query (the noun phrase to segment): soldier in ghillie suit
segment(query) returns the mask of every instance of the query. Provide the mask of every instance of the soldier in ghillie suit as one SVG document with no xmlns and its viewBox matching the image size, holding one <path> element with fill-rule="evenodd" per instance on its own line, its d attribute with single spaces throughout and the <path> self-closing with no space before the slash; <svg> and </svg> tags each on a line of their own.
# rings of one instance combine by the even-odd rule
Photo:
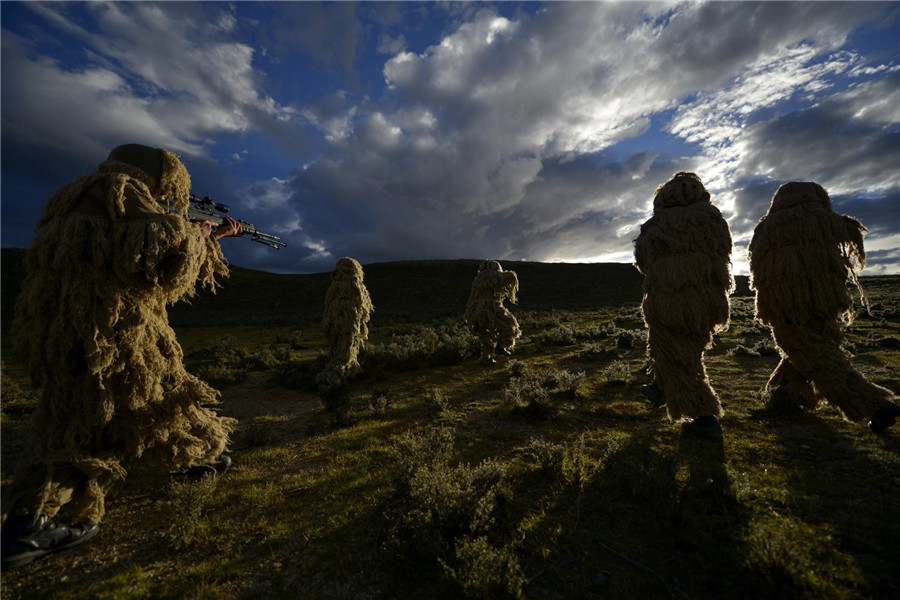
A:
<svg viewBox="0 0 900 600">
<path fill-rule="evenodd" d="M 900 414 L 900 406 L 889 400 L 894 396 L 890 390 L 871 383 L 851 365 L 847 354 L 841 347 L 844 340 L 841 321 L 849 323 L 853 316 L 853 303 L 847 284 L 849 279 L 854 281 L 865 299 L 854 270 L 854 261 L 861 269 L 865 264 L 863 237 L 866 228 L 854 218 L 836 213 L 824 188 L 814 182 L 789 182 L 776 191 L 769 210 L 756 227 L 750 246 L 751 287 L 756 291 L 756 317 L 771 328 L 782 358 L 766 385 L 769 408 L 815 410 L 823 399 L 837 407 L 846 419 L 854 422 L 867 421 L 870 429 L 877 433 L 892 425 Z"/>
<path fill-rule="evenodd" d="M 331 388 L 344 384 L 349 378 L 360 370 L 358 355 L 368 337 L 368 323 L 374 308 L 367 289 L 363 281 L 364 275 L 361 265 L 353 258 L 345 257 L 338 260 L 331 274 L 331 283 L 326 295 L 323 324 L 329 348 L 329 361 L 325 369 L 317 378 L 320 385 Z"/>
<path fill-rule="evenodd" d="M 105 511 L 104 498 L 112 484 L 125 476 L 124 462 L 137 458 L 151 459 L 170 472 L 190 475 L 224 470 L 232 460 L 224 452 L 233 423 L 207 406 L 217 403 L 218 392 L 186 371 L 182 362 L 183 352 L 168 322 L 166 306 L 193 295 L 198 282 L 213 289 L 216 277 L 228 274 L 217 238 L 238 234 L 242 227 L 232 220 L 214 232 L 211 223 L 192 223 L 185 219 L 189 203 L 190 177 L 183 164 L 169 151 L 132 144 L 115 148 L 93 175 L 80 177 L 59 189 L 48 200 L 26 260 L 27 273 L 16 308 L 16 350 L 40 393 L 29 436 L 3 504 L 3 568 L 17 567 L 50 552 L 68 549 L 94 537 Z M 65 525 L 56 519 L 60 509 L 76 525 Z"/>
<path fill-rule="evenodd" d="M 731 237 L 728 225 L 717 208 L 711 204 L 710 195 L 696 174 L 680 171 L 655 191 L 653 216 L 643 224 L 635 245 L 636 268 L 644 275 L 642 311 L 648 330 L 648 351 L 651 372 L 655 377 L 654 383 L 641 390 L 656 406 L 666 406 L 669 418 L 675 421 L 688 421 L 683 424 L 684 432 L 721 440 L 722 430 L 718 420 L 722 413 L 721 404 L 707 377 L 703 357 L 704 350 L 711 345 L 713 334 L 727 328 L 729 321 L 729 295 L 734 285 L 730 270 Z"/>
<path fill-rule="evenodd" d="M 492 260 L 484 260 L 473 282 L 464 318 L 472 332 L 480 340 L 481 352 L 480 360 L 488 364 L 496 363 L 494 356 L 497 352 L 509 356 L 521 332 L 517 320 L 504 305 L 504 300 L 508 299 L 513 304 L 517 303 L 518 280 L 515 272 L 503 270 L 499 262 Z"/>
</svg>

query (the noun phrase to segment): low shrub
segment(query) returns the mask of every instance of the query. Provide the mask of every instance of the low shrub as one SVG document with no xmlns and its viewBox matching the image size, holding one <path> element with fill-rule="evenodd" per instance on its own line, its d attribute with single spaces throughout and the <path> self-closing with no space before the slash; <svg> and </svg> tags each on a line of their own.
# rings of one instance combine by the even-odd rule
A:
<svg viewBox="0 0 900 600">
<path fill-rule="evenodd" d="M 245 369 L 228 366 L 224 364 L 201 365 L 197 370 L 197 376 L 211 385 L 216 388 L 220 388 L 241 383 L 247 379 L 249 373 Z"/>
<path fill-rule="evenodd" d="M 391 403 L 388 390 L 380 388 L 376 388 L 368 398 L 368 405 L 371 412 L 377 415 L 385 415 Z"/>
<path fill-rule="evenodd" d="M 568 325 L 562 324 L 547 330 L 536 334 L 532 337 L 532 341 L 541 347 L 552 346 L 561 346 L 574 345 L 576 342 L 576 337 L 575 330 Z"/>
<path fill-rule="evenodd" d="M 449 399 L 440 387 L 432 387 L 429 391 L 428 398 L 429 404 L 436 409 L 437 414 L 442 414 L 449 410 L 450 406 Z"/>
<path fill-rule="evenodd" d="M 327 365 L 328 359 L 326 355 L 320 354 L 313 360 L 292 360 L 276 365 L 271 372 L 270 385 L 310 392 L 318 392 L 317 376 Z"/>
<path fill-rule="evenodd" d="M 601 373 L 601 375 L 608 384 L 625 384 L 631 379 L 631 369 L 628 363 L 619 360 L 615 360 L 604 368 Z"/>
<path fill-rule="evenodd" d="M 306 347 L 303 331 L 299 329 L 295 328 L 286 333 L 277 335 L 276 342 L 280 344 L 285 344 L 294 350 L 300 350 Z"/>
<path fill-rule="evenodd" d="M 414 569 L 409 569 L 409 562 L 415 562 L 457 584 L 466 597 L 495 597 L 499 593 L 519 596 L 525 581 L 514 553 L 503 540 L 511 497 L 506 465 L 489 458 L 475 465 L 460 464 L 452 465 L 450 459 L 453 452 L 453 436 L 448 429 L 437 429 L 419 433 L 405 433 L 393 446 L 399 464 L 396 495 L 399 499 L 387 516 L 389 525 L 387 548 L 405 558 L 407 573 L 419 573 Z"/>
<path fill-rule="evenodd" d="M 4 414 L 23 414 L 30 413 L 36 407 L 37 399 L 35 392 L 33 390 L 23 388 L 19 383 L 8 371 L 4 363 L 0 360 L 0 408 Z"/>
<path fill-rule="evenodd" d="M 574 443 L 570 444 L 553 442 L 535 438 L 530 441 L 528 448 L 529 453 L 541 472 L 547 476 L 582 489 L 590 479 L 595 469 L 589 458 L 583 434 Z"/>
<path fill-rule="evenodd" d="M 397 371 L 407 371 L 425 367 L 442 366 L 457 364 L 470 357 L 478 355 L 479 349 L 478 339 L 459 323 L 435 326 L 416 326 L 409 334 L 396 334 L 388 344 L 368 344 L 360 354 L 360 360 L 366 371 L 375 371 L 382 369 Z"/>
<path fill-rule="evenodd" d="M 218 484 L 218 477 L 214 475 L 207 475 L 197 481 L 174 481 L 170 483 L 166 503 L 170 508 L 167 512 L 170 516 L 167 534 L 172 549 L 178 550 L 195 545 L 202 541 L 208 541 L 210 530 L 210 525 L 205 515 Z"/>
<path fill-rule="evenodd" d="M 616 336 L 616 347 L 624 350 L 639 348 L 646 344 L 647 336 L 645 330 L 619 330 Z"/>
</svg>

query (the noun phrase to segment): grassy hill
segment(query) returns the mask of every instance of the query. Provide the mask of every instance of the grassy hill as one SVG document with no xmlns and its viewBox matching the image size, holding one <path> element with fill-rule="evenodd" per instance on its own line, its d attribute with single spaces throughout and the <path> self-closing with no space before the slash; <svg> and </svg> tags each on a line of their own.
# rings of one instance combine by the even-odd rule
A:
<svg viewBox="0 0 900 600">
<path fill-rule="evenodd" d="M 188 303 L 180 303 L 170 308 L 170 322 L 177 328 L 211 324 L 260 326 L 267 325 L 301 326 L 321 319 L 325 295 L 330 281 L 330 273 L 294 275 L 275 274 L 232 266 L 230 277 L 221 281 L 222 287 L 214 294 L 204 290 Z M 471 285 L 480 263 L 476 260 L 432 260 L 364 264 L 365 282 L 375 305 L 373 324 L 460 316 L 464 312 Z M 622 306 L 641 302 L 642 277 L 632 265 L 616 263 L 579 264 L 502 261 L 503 269 L 516 271 L 520 282 L 519 301 L 515 308 L 522 311 L 583 310 L 606 306 Z M 2 249 L 2 312 L 0 318 L 5 333 L 13 315 L 14 302 L 24 274 L 22 249 Z M 736 297 L 749 294 L 747 277 L 737 277 Z"/>
<path fill-rule="evenodd" d="M 99 536 L 84 546 L 2 574 L 2 597 L 13 599 L 270 599 L 339 600 L 582 599 L 867 599 L 900 597 L 900 521 L 900 426 L 876 437 L 861 423 L 848 423 L 828 404 L 809 414 L 769 411 L 760 391 L 779 359 L 767 329 L 754 321 L 752 297 L 733 297 L 731 326 L 706 353 L 706 369 L 725 409 L 723 444 L 692 439 L 643 399 L 646 336 L 639 308 L 641 278 L 630 265 L 566 265 L 504 262 L 521 280 L 520 305 L 513 308 L 524 332 L 511 357 L 489 367 L 478 363 L 475 342 L 459 323 L 478 261 L 428 261 L 366 265 L 366 281 L 377 308 L 360 375 L 351 381 L 343 405 L 329 407 L 314 385 L 325 343 L 319 320 L 329 275 L 276 275 L 237 268 L 216 296 L 203 295 L 171 312 L 190 369 L 223 391 L 221 412 L 238 420 L 230 448 L 235 467 L 220 477 L 189 484 L 140 462 L 126 465 L 129 477 L 110 492 Z M 873 309 L 846 329 L 854 366 L 873 382 L 900 392 L 900 277 L 864 278 Z M 5 350 L 2 386 L 2 484 L 8 485 L 14 458 L 23 445 L 36 397 Z M 4 347 L 13 295 L 22 276 L 21 252 L 2 251 Z"/>
</svg>

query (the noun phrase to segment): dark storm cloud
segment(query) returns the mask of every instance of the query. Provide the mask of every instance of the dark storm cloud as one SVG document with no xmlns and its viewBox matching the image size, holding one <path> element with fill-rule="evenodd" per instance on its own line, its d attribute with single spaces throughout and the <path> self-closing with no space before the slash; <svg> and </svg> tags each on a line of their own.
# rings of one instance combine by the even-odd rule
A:
<svg viewBox="0 0 900 600">
<path fill-rule="evenodd" d="M 93 3 L 85 5 L 90 28 L 67 18 L 67 4 L 34 3 L 33 11 L 59 25 L 81 44 L 83 65 L 72 69 L 41 55 L 41 46 L 11 32 L 3 31 L 3 138 L 27 144 L 51 146 L 74 155 L 102 156 L 114 144 L 137 139 L 191 155 L 205 155 L 210 134 L 262 130 L 276 136 L 278 130 L 290 129 L 294 110 L 280 105 L 259 90 L 261 79 L 252 67 L 253 49 L 245 44 L 226 41 L 234 25 L 230 13 L 219 5 Z"/>
<path fill-rule="evenodd" d="M 749 112 L 773 96 L 771 85 L 756 85 L 752 92 L 735 80 L 750 65 L 761 62 L 760 74 L 772 77 L 834 51 L 856 23 L 880 10 L 877 6 L 831 3 L 815 6 L 803 3 L 711 3 L 684 5 L 569 3 L 551 5 L 533 17 L 508 20 L 487 7 L 470 12 L 458 28 L 420 54 L 401 52 L 386 62 L 384 72 L 394 103 L 379 107 L 358 105 L 356 114 L 347 113 L 345 136 L 291 181 L 298 193 L 293 203 L 304 216 L 305 231 L 328 241 L 340 229 L 342 252 L 354 250 L 357 237 L 377 259 L 417 252 L 552 260 L 628 254 L 630 235 L 645 217 L 653 190 L 677 169 L 705 166 L 701 157 L 654 165 L 658 153 L 650 150 L 620 159 L 590 157 L 648 129 L 650 116 L 673 107 L 687 95 L 729 82 L 741 99 L 732 103 L 734 112 Z M 688 126 L 688 109 L 679 120 L 686 132 L 713 147 L 736 140 L 741 128 L 723 132 L 724 138 L 716 141 L 717 123 L 699 120 Z M 850 67 L 844 60 L 820 70 L 808 69 L 796 81 L 782 77 L 778 94 L 791 98 L 798 86 L 814 84 L 820 76 Z M 743 194 L 732 213 L 740 236 L 759 216 L 760 196 Z M 430 240 L 414 237 L 415 246 L 403 248 L 404 235 L 378 235 L 393 230 L 399 221 L 434 227 Z M 750 150 L 728 164 L 741 164 L 744 179 L 759 171 L 752 139 L 744 142 Z M 723 166 L 708 165 L 709 179 L 719 186 L 730 185 Z M 697 116 L 713 120 L 717 114 L 698 105 Z M 782 52 L 787 46 L 806 44 L 804 52 Z M 317 198 L 303 191 L 317 189 Z"/>
<path fill-rule="evenodd" d="M 309 56 L 324 70 L 341 73 L 350 88 L 359 87 L 359 80 L 354 64 L 357 58 L 362 37 L 362 26 L 357 16 L 358 4 L 354 2 L 319 3 L 315 2 L 275 2 L 267 6 L 272 12 L 271 34 L 274 52 L 288 61 L 296 51 Z"/>
<path fill-rule="evenodd" d="M 784 180 L 788 178 L 817 181 L 829 189 L 850 190 L 900 188 L 900 126 L 900 71 L 877 80 L 861 83 L 825 98 L 813 107 L 754 125 L 745 139 L 752 149 L 741 165 L 749 173 L 768 173 L 771 178 Z"/>
<path fill-rule="evenodd" d="M 739 170 L 744 174 L 765 174 L 764 178 L 750 179 L 738 193 L 732 229 L 745 236 L 749 235 L 759 218 L 764 215 L 778 186 L 788 181 L 816 181 L 828 190 L 837 211 L 858 217 L 871 230 L 866 239 L 867 246 L 875 247 L 900 234 L 900 137 L 900 73 L 896 72 L 878 79 L 855 84 L 847 89 L 824 98 L 814 106 L 755 124 L 748 129 L 742 141 L 747 146 Z"/>
<path fill-rule="evenodd" d="M 779 184 L 790 179 L 819 179 L 843 205 L 871 216 L 873 251 L 886 258 L 897 230 L 879 210 L 890 211 L 898 186 L 898 86 L 895 48 L 872 58 L 844 44 L 858 25 L 897 23 L 885 3 L 723 2 L 671 4 L 571 2 L 513 8 L 482 3 L 303 3 L 255 4 L 191 3 L 36 4 L 32 11 L 83 47 L 77 66 L 48 58 L 44 38 L 3 31 L 3 150 L 17 155 L 52 153 L 58 160 L 56 187 L 78 174 L 70 160 L 93 168 L 115 144 L 138 139 L 180 152 L 203 191 L 241 208 L 256 224 L 286 237 L 291 252 L 265 252 L 265 248 L 230 243 L 232 261 L 277 270 L 328 270 L 344 254 L 366 262 L 412 258 L 458 257 L 545 260 L 630 260 L 631 241 L 649 212 L 653 190 L 678 170 L 697 171 L 730 221 L 742 262 L 748 237 Z M 252 135 L 284 166 L 253 178 L 228 171 L 245 150 L 229 141 Z M 4 193 L 25 187 L 29 171 L 4 179 Z M 26 218 L 4 206 L 4 235 L 8 216 Z M 301 100 L 285 94 L 302 87 Z"/>
</svg>

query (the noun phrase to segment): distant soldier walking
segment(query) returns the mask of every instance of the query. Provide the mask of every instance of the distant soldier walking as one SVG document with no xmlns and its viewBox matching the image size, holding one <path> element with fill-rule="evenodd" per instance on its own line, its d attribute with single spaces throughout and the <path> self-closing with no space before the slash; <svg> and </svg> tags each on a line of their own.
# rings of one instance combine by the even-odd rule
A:
<svg viewBox="0 0 900 600">
<path fill-rule="evenodd" d="M 168 322 L 166 306 L 193 295 L 197 282 L 214 289 L 216 275 L 228 274 L 217 238 L 239 234 L 242 226 L 230 219 L 213 233 L 210 222 L 192 223 L 186 220 L 191 179 L 183 164 L 170 151 L 133 144 L 115 148 L 92 175 L 80 177 L 57 191 L 48 200 L 26 260 L 27 274 L 18 302 L 15 326 L 17 353 L 41 391 L 28 440 L 3 503 L 2 567 L 17 567 L 49 553 L 74 547 L 94 536 L 105 511 L 104 497 L 114 481 L 124 477 L 123 461 L 147 457 L 171 472 L 197 473 L 225 470 L 232 460 L 223 454 L 234 422 L 207 407 L 218 402 L 219 392 L 184 370 L 182 350 Z M 64 525 L 56 519 L 61 508 L 75 525 Z"/>
<path fill-rule="evenodd" d="M 768 211 L 756 227 L 750 246 L 751 287 L 756 291 L 756 316 L 770 327 L 783 358 L 766 384 L 770 405 L 815 410 L 824 399 L 839 409 L 845 419 L 856 422 L 867 421 L 870 429 L 877 433 L 893 425 L 900 414 L 900 406 L 891 401 L 892 391 L 870 382 L 851 365 L 847 353 L 841 348 L 844 337 L 840 321 L 850 323 L 853 315 L 853 303 L 847 286 L 848 278 L 854 281 L 862 294 L 854 269 L 854 261 L 862 268 L 865 264 L 863 237 L 866 228 L 854 218 L 836 213 L 824 188 L 814 182 L 789 182 L 776 191 Z"/>
<path fill-rule="evenodd" d="M 668 415 L 674 421 L 691 419 L 682 426 L 686 432 L 713 439 L 721 439 L 722 431 L 718 419 L 722 414 L 721 404 L 706 375 L 703 354 L 712 341 L 713 334 L 727 328 L 730 310 L 729 295 L 734 286 L 729 266 L 732 242 L 728 225 L 717 208 L 711 204 L 710 195 L 696 174 L 680 171 L 655 191 L 653 216 L 643 224 L 635 245 L 636 267 L 644 275 L 642 311 L 648 330 L 648 353 L 655 382 L 641 390 L 655 405 L 667 407 Z"/>
<path fill-rule="evenodd" d="M 503 305 L 506 298 L 513 304 L 517 302 L 518 280 L 515 272 L 503 270 L 499 262 L 492 260 L 484 260 L 473 282 L 464 318 L 472 332 L 480 340 L 481 352 L 480 360 L 488 364 L 495 363 L 495 353 L 509 355 L 521 333 L 516 317 Z"/>
<path fill-rule="evenodd" d="M 374 307 L 365 284 L 362 266 L 353 258 L 345 257 L 338 260 L 331 274 L 331 283 L 326 295 L 325 304 L 324 326 L 326 339 L 329 346 L 329 361 L 325 369 L 318 377 L 320 383 L 333 387 L 346 382 L 348 378 L 360 370 L 358 356 L 368 337 L 368 323 Z"/>
</svg>

